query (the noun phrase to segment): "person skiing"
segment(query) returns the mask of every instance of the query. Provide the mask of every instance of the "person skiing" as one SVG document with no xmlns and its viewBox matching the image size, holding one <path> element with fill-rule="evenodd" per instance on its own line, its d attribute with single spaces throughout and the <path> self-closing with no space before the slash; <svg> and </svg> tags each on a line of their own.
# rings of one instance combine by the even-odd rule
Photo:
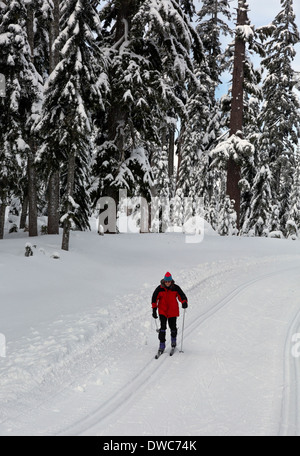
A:
<svg viewBox="0 0 300 456">
<path fill-rule="evenodd" d="M 160 343 L 158 352 L 162 354 L 165 348 L 167 321 L 171 332 L 171 345 L 174 350 L 176 346 L 177 328 L 176 324 L 179 313 L 179 301 L 185 310 L 188 306 L 188 299 L 180 287 L 174 281 L 170 272 L 167 272 L 159 285 L 155 290 L 152 296 L 152 315 L 154 319 L 158 319 L 157 310 L 158 310 L 160 321 L 160 328 L 158 334 L 158 336 Z"/>
</svg>

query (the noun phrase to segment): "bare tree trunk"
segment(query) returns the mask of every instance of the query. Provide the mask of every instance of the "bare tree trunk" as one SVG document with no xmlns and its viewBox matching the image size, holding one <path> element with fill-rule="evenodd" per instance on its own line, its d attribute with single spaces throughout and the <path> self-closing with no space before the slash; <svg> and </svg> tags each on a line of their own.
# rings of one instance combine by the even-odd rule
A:
<svg viewBox="0 0 300 456">
<path fill-rule="evenodd" d="M 178 183 L 180 174 L 181 161 L 182 155 L 182 149 L 183 139 L 186 128 L 185 122 L 182 122 L 181 126 L 181 130 L 178 138 L 177 145 L 177 157 L 178 155 L 177 164 L 177 169 L 176 184 L 176 188 L 178 187 Z"/>
<path fill-rule="evenodd" d="M 64 221 L 63 225 L 62 250 L 69 251 L 69 244 L 71 224 L 71 219 L 72 205 L 70 200 L 73 196 L 74 189 L 75 173 L 75 152 L 71 150 L 69 157 L 68 169 L 67 188 L 67 193 L 66 212 Z"/>
<path fill-rule="evenodd" d="M 28 186 L 29 208 L 29 236 L 38 236 L 37 223 L 37 193 L 36 172 L 34 164 L 35 146 L 34 138 L 30 138 L 28 142 L 30 147 L 30 151 L 28 153 L 27 172 L 28 170 Z M 34 12 L 32 4 L 28 4 L 27 9 L 27 21 L 26 25 L 29 45 L 31 50 L 31 58 L 33 63 L 34 45 Z"/>
<path fill-rule="evenodd" d="M 230 125 L 230 135 L 236 134 L 240 131 L 242 135 L 243 123 L 243 94 L 244 72 L 245 50 L 245 40 L 237 33 L 235 41 L 234 66 L 233 73 L 232 98 Z M 235 208 L 237 215 L 237 227 L 239 230 L 240 208 L 240 193 L 239 182 L 241 178 L 241 172 L 239 164 L 234 161 L 232 157 L 228 160 L 227 173 L 227 187 L 226 191 L 230 198 L 235 201 Z M 247 7 L 246 0 L 238 0 L 237 26 L 241 26 L 247 24 L 248 20 L 247 13 Z"/>
<path fill-rule="evenodd" d="M 168 170 L 169 178 L 171 178 L 173 176 L 174 172 L 174 162 L 175 142 L 175 133 L 174 128 L 169 128 L 169 153 L 168 166 Z"/>
<path fill-rule="evenodd" d="M 29 151 L 28 160 L 28 166 L 27 170 L 28 174 L 28 192 L 29 214 L 29 226 L 28 224 L 29 232 L 29 237 L 38 236 L 37 219 L 37 192 L 36 173 L 33 154 Z M 29 145 L 33 148 L 33 144 Z"/>
<path fill-rule="evenodd" d="M 60 178 L 58 170 L 53 170 L 49 180 L 48 195 L 48 234 L 59 234 L 59 211 L 60 193 L 59 195 L 60 187 Z M 54 43 L 59 34 L 59 18 L 60 14 L 59 9 L 59 0 L 53 0 L 53 22 L 51 25 L 49 36 L 49 73 L 51 74 L 54 69 L 59 62 L 59 53 L 57 48 L 54 48 Z"/>
<path fill-rule="evenodd" d="M 21 229 L 25 229 L 26 225 L 26 221 L 28 209 L 28 196 L 27 194 L 23 196 L 22 210 L 20 219 L 20 223 L 19 228 Z"/>
<path fill-rule="evenodd" d="M 59 212 L 60 192 L 60 177 L 58 171 L 54 171 L 51 175 L 49 180 L 48 191 L 48 234 L 59 234 L 59 222 L 60 216 Z"/>
<path fill-rule="evenodd" d="M 3 239 L 4 235 L 4 229 L 5 219 L 6 205 L 4 204 L 0 204 L 0 239 Z"/>
</svg>

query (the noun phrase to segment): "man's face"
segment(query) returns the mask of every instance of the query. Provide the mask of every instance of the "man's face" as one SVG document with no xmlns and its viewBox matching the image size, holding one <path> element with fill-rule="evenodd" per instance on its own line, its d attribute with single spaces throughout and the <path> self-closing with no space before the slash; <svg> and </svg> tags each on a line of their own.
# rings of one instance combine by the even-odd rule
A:
<svg viewBox="0 0 300 456">
<path fill-rule="evenodd" d="M 171 284 L 171 281 L 166 281 L 165 284 L 168 288 Z"/>
</svg>

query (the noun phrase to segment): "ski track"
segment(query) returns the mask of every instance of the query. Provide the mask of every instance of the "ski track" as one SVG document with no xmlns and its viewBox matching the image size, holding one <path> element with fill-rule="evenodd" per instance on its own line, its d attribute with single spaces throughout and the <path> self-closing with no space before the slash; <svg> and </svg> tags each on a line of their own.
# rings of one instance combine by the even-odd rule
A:
<svg viewBox="0 0 300 456">
<path fill-rule="evenodd" d="M 281 266 L 284 259 L 280 258 L 280 266 L 276 265 L 277 257 L 265 257 L 263 266 L 261 260 L 246 259 L 248 263 L 241 272 L 241 266 L 245 264 L 245 259 L 232 263 L 224 262 L 219 262 L 218 271 L 212 274 L 207 264 L 201 265 L 188 273 L 183 272 L 180 278 L 180 285 L 187 293 L 190 303 L 198 301 L 200 295 L 205 309 L 197 314 L 197 309 L 187 309 L 194 313 L 193 318 L 186 319 L 184 333 L 184 340 L 188 339 L 199 326 L 222 309 L 243 291 L 259 282 L 287 271 L 300 269 L 296 267 L 285 268 Z M 105 425 L 115 419 L 116 415 L 121 414 L 149 384 L 155 382 L 169 357 L 164 354 L 158 360 L 154 360 L 155 348 L 153 346 L 153 355 L 135 372 L 130 380 L 120 384 L 99 406 L 94 407 L 89 403 L 81 407 L 76 416 L 64 417 L 58 422 L 49 424 L 44 433 L 52 435 L 80 435 L 89 434 L 101 424 Z M 111 353 L 108 357 L 103 357 L 103 341 L 97 349 L 98 337 L 104 337 L 100 330 L 101 335 L 97 334 L 92 338 L 87 347 L 83 346 L 75 357 L 68 361 L 72 371 L 72 362 L 88 357 L 87 368 L 83 368 L 77 376 L 70 381 L 64 378 L 64 372 L 61 373 L 62 378 L 56 378 L 57 371 L 52 372 L 53 385 L 45 380 L 44 385 L 40 385 L 40 394 L 36 394 L 37 385 L 33 386 L 27 401 L 25 394 L 19 398 L 19 406 L 15 415 L 1 420 L 1 424 L 9 423 L 13 429 L 17 426 L 26 428 L 26 420 L 34 415 L 38 418 L 40 414 L 52 408 L 56 404 L 69 398 L 77 385 L 82 385 L 88 376 L 105 365 L 108 358 L 111 363 L 114 357 Z M 287 329 L 284 363 L 284 384 L 280 422 L 278 435 L 297 435 L 299 416 L 300 399 L 299 388 L 300 371 L 299 362 L 290 355 L 291 339 L 292 335 L 300 331 L 300 312 L 298 312 Z M 139 312 L 133 316 L 130 310 L 119 325 L 120 328 L 133 327 L 150 312 L 149 306 L 145 306 L 145 310 Z M 266 265 L 275 266 L 275 270 L 267 273 L 257 273 L 257 277 L 250 280 L 239 280 L 250 271 Z M 178 349 L 174 356 L 180 356 L 181 330 L 179 326 L 178 337 Z M 124 302 L 129 302 L 137 298 L 133 295 L 119 297 Z M 138 299 L 149 299 L 149 290 L 143 290 Z M 116 326 L 105 334 L 108 340 L 112 331 L 116 331 L 119 326 Z M 117 346 L 115 356 L 122 356 L 123 350 L 119 352 Z M 203 268 L 207 275 L 199 281 Z M 215 263 L 210 269 L 216 270 Z M 58 383 L 64 387 L 54 387 Z M 286 261 L 292 259 L 287 256 Z M 34 396 L 34 401 L 29 405 Z"/>
<path fill-rule="evenodd" d="M 297 333 L 300 333 L 300 312 L 298 310 L 288 329 L 285 343 L 284 362 L 284 384 L 280 424 L 278 434 L 280 436 L 300 436 L 299 421 L 300 399 L 300 390 L 299 392 L 300 384 L 300 371 L 299 358 L 293 357 L 291 354 L 291 344 L 292 336 Z"/>
<path fill-rule="evenodd" d="M 93 428 L 97 428 L 100 423 L 105 425 L 114 418 L 114 415 L 120 414 L 128 407 L 130 400 L 133 400 L 136 395 L 149 384 L 154 383 L 169 356 L 164 356 L 169 353 L 166 351 L 158 360 L 152 359 L 143 367 L 133 381 L 129 382 L 125 385 L 111 398 L 87 416 L 63 431 L 60 435 L 84 435 L 93 433 Z M 300 327 L 300 311 L 296 316 L 289 329 L 286 340 L 286 352 L 285 383 L 291 385 L 286 391 L 283 396 L 283 401 L 279 436 L 287 433 L 292 429 L 297 429 L 298 415 L 299 406 L 295 398 L 297 391 L 300 371 L 296 363 L 294 363 L 294 369 L 291 374 L 290 363 L 290 347 L 291 335 L 295 333 L 295 327 Z M 230 292 L 206 311 L 202 313 L 190 323 L 186 324 L 184 335 L 186 339 L 202 324 L 230 302 L 245 290 L 255 284 L 266 279 L 299 268 L 291 267 L 293 268 L 282 269 L 262 275 L 241 284 Z M 199 295 L 199 289 L 204 283 L 213 278 L 219 276 L 219 273 L 209 276 L 194 285 L 188 290 L 190 302 Z M 180 330 L 179 332 L 178 343 L 180 340 Z M 234 268 L 228 270 L 232 272 Z M 180 349 L 179 343 L 177 348 Z"/>
</svg>

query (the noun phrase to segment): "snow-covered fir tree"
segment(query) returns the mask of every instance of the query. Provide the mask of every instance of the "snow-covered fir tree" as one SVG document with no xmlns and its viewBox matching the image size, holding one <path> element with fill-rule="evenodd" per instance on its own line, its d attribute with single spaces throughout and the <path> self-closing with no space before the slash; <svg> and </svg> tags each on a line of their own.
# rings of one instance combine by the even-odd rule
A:
<svg viewBox="0 0 300 456">
<path fill-rule="evenodd" d="M 22 202 L 27 196 L 36 220 L 37 215 L 34 206 L 36 206 L 35 194 L 36 190 L 35 185 L 33 161 L 34 147 L 32 127 L 37 109 L 40 93 L 40 80 L 33 64 L 33 47 L 29 40 L 28 33 L 32 31 L 33 24 L 28 17 L 28 9 L 30 4 L 26 6 L 24 0 L 13 0 L 5 4 L 1 2 L 0 45 L 0 72 L 5 75 L 6 85 L 6 96 L 1 101 L 0 121 L 1 125 L 0 162 L 1 198 L 3 205 L 7 205 L 13 195 L 19 197 Z M 37 223 L 31 217 L 29 235 L 36 235 Z"/>
<path fill-rule="evenodd" d="M 150 144 L 161 149 L 166 145 L 171 157 L 177 119 L 184 115 L 186 95 L 186 84 L 193 79 L 196 84 L 191 55 L 192 50 L 199 56 L 202 52 L 201 42 L 185 11 L 193 11 L 193 1 L 167 0 L 163 2 L 156 0 L 126 0 L 122 2 L 109 0 L 100 14 L 104 22 L 105 43 L 109 47 L 111 62 L 109 69 L 109 74 L 112 90 L 110 94 L 104 134 L 100 133 L 96 139 L 98 155 L 94 173 L 99 176 L 99 187 L 97 198 L 102 193 L 109 194 L 116 198 L 118 189 L 126 184 L 130 191 L 140 182 L 132 180 L 132 155 L 137 148 L 144 147 L 147 160 L 152 161 Z M 171 163 L 171 173 L 173 168 Z"/>
<path fill-rule="evenodd" d="M 272 183 L 274 204 L 280 204 L 281 229 L 284 233 L 287 218 L 294 161 L 294 150 L 300 136 L 300 108 L 299 99 L 295 91 L 296 82 L 292 66 L 292 62 L 295 56 L 295 46 L 300 39 L 293 8 L 293 0 L 281 0 L 282 9 L 277 15 L 270 26 L 263 29 L 265 36 L 272 35 L 265 45 L 266 56 L 261 62 L 266 72 L 266 76 L 263 82 L 263 90 L 264 102 L 261 115 L 262 124 L 262 135 L 260 141 L 260 148 L 268 152 L 270 165 L 273 177 Z"/>
<path fill-rule="evenodd" d="M 289 211 L 286 223 L 286 236 L 290 238 L 298 237 L 299 232 L 300 228 L 300 168 L 299 155 L 300 151 L 298 146 L 296 155 L 295 160 L 295 166 L 293 178 L 292 188 L 290 194 L 290 204 Z"/>
<path fill-rule="evenodd" d="M 272 211 L 272 203 L 273 199 L 272 194 L 272 176 L 268 162 L 267 154 L 262 155 L 260 167 L 256 174 L 253 184 L 252 193 L 252 197 L 250 203 L 250 208 L 248 217 L 246 218 L 242 227 L 242 232 L 249 235 L 258 236 L 267 236 L 269 232 L 269 224 Z"/>
<path fill-rule="evenodd" d="M 226 65 L 226 57 L 222 48 L 222 39 L 225 36 L 232 35 L 232 31 L 229 24 L 232 18 L 230 9 L 229 0 L 202 0 L 202 4 L 201 8 L 197 14 L 198 18 L 198 22 L 197 29 L 202 41 L 205 52 L 209 70 L 210 77 L 213 82 L 211 89 L 214 95 L 215 90 L 220 81 L 221 75 Z"/>
<path fill-rule="evenodd" d="M 39 126 L 39 130 L 44 139 L 39 158 L 49 172 L 53 169 L 61 169 L 62 174 L 65 178 L 64 188 L 64 214 L 63 219 L 64 225 L 63 248 L 68 250 L 69 234 L 71 221 L 82 229 L 88 228 L 88 217 L 91 205 L 88 190 L 89 175 L 92 149 L 91 145 L 92 127 L 92 117 L 96 110 L 104 109 L 103 93 L 107 90 L 107 79 L 105 75 L 105 60 L 96 40 L 101 36 L 100 22 L 99 18 L 91 3 L 80 0 L 64 0 L 61 9 L 61 30 L 57 40 L 57 45 L 60 50 L 60 61 L 49 77 L 46 88 L 43 109 L 43 116 Z"/>
<path fill-rule="evenodd" d="M 234 201 L 230 199 L 228 195 L 226 195 L 219 214 L 218 225 L 218 233 L 222 236 L 226 236 L 237 235 L 238 231 L 236 225 L 237 216 L 234 207 Z"/>
<path fill-rule="evenodd" d="M 45 82 L 49 75 L 49 71 L 51 55 L 51 50 L 50 48 L 51 44 L 50 30 L 54 20 L 53 13 L 53 4 L 52 0 L 35 0 L 33 4 L 34 10 L 34 64 L 37 71 L 44 81 Z"/>
<path fill-rule="evenodd" d="M 178 179 L 178 185 L 182 190 L 185 196 L 202 196 L 204 183 L 199 174 L 199 162 L 202 157 L 201 165 L 204 165 L 203 155 L 208 145 L 208 137 L 207 133 L 208 127 L 208 122 L 210 115 L 210 107 L 215 104 L 209 97 L 209 87 L 213 83 L 206 75 L 205 68 L 207 68 L 206 64 L 202 65 L 195 74 L 198 78 L 199 86 L 190 91 L 189 98 L 186 107 L 187 117 L 183 119 L 179 142 L 180 142 L 179 166 Z M 202 172 L 202 177 L 205 175 Z"/>
<path fill-rule="evenodd" d="M 210 158 L 208 153 L 215 143 L 216 139 L 221 133 L 221 112 L 216 96 L 216 89 L 219 83 L 224 67 L 223 53 L 221 47 L 221 37 L 231 33 L 230 29 L 225 19 L 230 20 L 231 16 L 228 1 L 203 1 L 202 7 L 198 14 L 198 22 L 197 29 L 202 41 L 206 59 L 195 65 L 195 71 L 199 84 L 197 88 L 191 87 L 188 93 L 189 97 L 186 107 L 187 119 L 183 121 L 179 141 L 179 162 L 178 185 L 183 191 L 185 196 L 192 196 L 196 198 L 204 195 L 207 205 L 212 196 L 214 184 L 214 170 L 210 169 Z"/>
<path fill-rule="evenodd" d="M 31 236 L 37 231 L 37 207 L 53 221 L 48 226 L 49 232 L 58 233 L 59 209 L 64 215 L 65 228 L 87 228 L 92 207 L 103 194 L 118 199 L 119 188 L 126 188 L 129 196 L 157 197 L 164 200 L 157 208 L 157 226 L 161 230 L 171 223 L 182 228 L 186 217 L 192 215 L 195 208 L 191 200 L 184 210 L 184 198 L 204 196 L 206 218 L 213 227 L 224 235 L 235 232 L 232 202 L 226 195 L 227 162 L 233 158 L 241 169 L 239 187 L 241 194 L 240 217 L 241 234 L 297 237 L 299 232 L 299 166 L 295 148 L 300 136 L 300 107 L 296 89 L 299 81 L 292 67 L 296 45 L 299 41 L 292 0 L 281 0 L 281 10 L 270 25 L 256 30 L 248 23 L 236 27 L 236 34 L 246 42 L 246 57 L 243 61 L 243 129 L 229 137 L 232 90 L 220 100 L 215 97 L 224 69 L 232 73 L 233 45 L 224 53 L 221 45 L 223 36 L 231 32 L 227 24 L 231 19 L 230 0 L 203 0 L 197 15 L 194 0 L 108 0 L 104 2 L 77 0 L 0 0 L 0 71 L 6 78 L 6 96 L 0 98 L 0 239 L 3 235 L 4 210 L 13 200 L 14 212 L 22 204 L 22 227 L 28 215 L 28 199 L 30 195 L 29 218 Z M 253 67 L 253 52 L 262 55 L 263 72 Z M 178 173 L 176 177 L 173 163 L 175 147 L 178 154 Z M 223 227 L 217 217 L 220 213 L 225 214 Z M 259 35 L 263 37 L 262 47 L 256 42 Z M 68 231 L 63 246 L 68 245 Z"/>
<path fill-rule="evenodd" d="M 236 74 L 243 73 L 242 90 L 242 116 L 237 120 L 232 113 L 241 111 L 241 107 L 233 106 L 233 87 L 235 82 L 233 78 L 233 85 L 229 89 L 228 95 L 221 98 L 220 105 L 222 112 L 222 120 L 220 127 L 223 127 L 223 134 L 219 136 L 218 140 L 219 144 L 211 153 L 213 160 L 210 168 L 221 182 L 221 186 L 224 190 L 226 183 L 221 180 L 225 179 L 230 182 L 230 178 L 228 175 L 228 163 L 235 163 L 234 167 L 239 168 L 240 181 L 239 184 L 239 218 L 239 225 L 242 226 L 246 217 L 249 212 L 249 204 L 251 196 L 250 192 L 255 172 L 255 142 L 258 136 L 257 117 L 257 110 L 261 101 L 261 93 L 259 86 L 261 75 L 259 70 L 255 70 L 251 60 L 253 51 L 261 53 L 261 49 L 255 37 L 254 28 L 245 16 L 242 24 L 238 24 L 236 28 L 236 40 L 227 47 L 225 54 L 227 58 L 225 62 L 227 70 L 233 75 L 233 67 L 235 63 L 236 55 L 235 51 L 237 44 L 242 42 L 244 49 L 242 63 L 243 68 L 239 70 Z M 233 141 L 228 141 L 227 136 L 234 132 L 235 137 Z M 220 152 L 227 150 L 222 161 Z M 245 142 L 239 142 L 238 137 L 243 137 Z M 224 194 L 221 193 L 221 201 L 224 201 Z M 222 165 L 221 172 L 217 172 L 220 165 Z M 243 144 L 245 147 L 245 151 L 240 150 Z M 223 170 L 227 169 L 227 177 Z M 236 130 L 237 124 L 240 130 Z M 223 149 L 222 142 L 225 147 Z"/>
</svg>

